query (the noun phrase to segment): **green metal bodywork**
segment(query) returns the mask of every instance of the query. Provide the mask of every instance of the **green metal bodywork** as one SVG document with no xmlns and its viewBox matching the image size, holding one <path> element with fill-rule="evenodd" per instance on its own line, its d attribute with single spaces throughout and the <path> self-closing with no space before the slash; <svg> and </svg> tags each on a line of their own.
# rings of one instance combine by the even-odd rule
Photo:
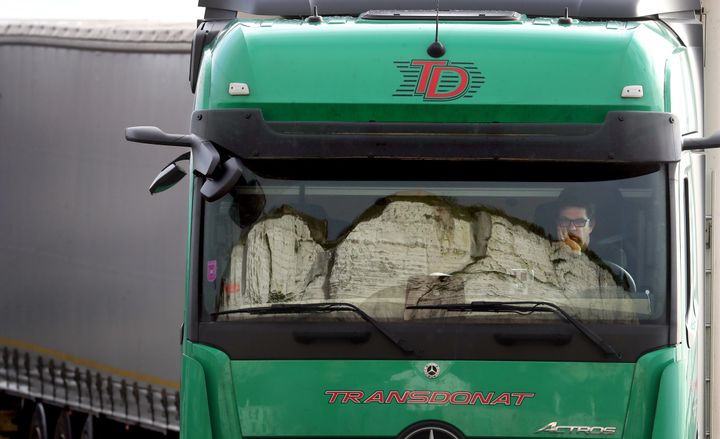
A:
<svg viewBox="0 0 720 439">
<path fill-rule="evenodd" d="M 424 361 L 233 361 L 215 348 L 185 342 L 184 400 L 198 411 L 191 414 L 196 422 L 191 431 L 201 432 L 210 425 L 214 438 L 273 437 L 396 436 L 409 425 L 426 420 L 441 420 L 455 426 L 470 437 L 558 437 L 558 433 L 536 432 L 548 424 L 616 427 L 616 433 L 602 436 L 632 439 L 680 438 L 687 425 L 680 383 L 686 380 L 681 371 L 686 369 L 686 361 L 677 361 L 677 348 L 667 348 L 647 354 L 636 363 L 579 363 L 526 362 L 438 361 L 443 373 L 436 381 L 425 377 L 423 371 Z M 440 401 L 436 404 L 401 404 L 397 399 L 387 400 L 390 391 L 469 392 L 481 391 L 490 403 L 505 392 L 528 393 L 517 406 L 518 397 L 510 397 L 508 406 L 502 398 L 495 404 L 456 405 Z M 341 395 L 331 404 L 332 393 L 345 390 L 361 391 L 364 395 L 359 404 L 349 401 L 343 404 Z M 371 397 L 378 391 L 384 392 L 384 402 L 373 402 Z M 187 438 L 199 436 L 180 430 Z M 206 400 L 210 413 L 204 413 Z"/>
<path fill-rule="evenodd" d="M 344 17 L 328 17 L 319 25 L 296 20 L 238 20 L 231 23 L 204 52 L 197 92 L 196 109 L 260 108 L 268 121 L 484 122 L 601 123 L 609 110 L 670 111 L 673 104 L 667 90 L 671 83 L 670 60 L 686 51 L 665 26 L 653 21 L 628 22 L 576 22 L 570 26 L 557 25 L 557 19 L 524 19 L 516 23 L 440 23 L 440 38 L 448 50 L 443 60 L 471 63 L 481 71 L 485 81 L 472 98 L 431 102 L 420 96 L 392 96 L 405 78 L 397 62 L 432 59 L 425 52 L 435 33 L 433 22 L 373 22 Z M 691 353 L 685 344 L 644 354 L 636 363 L 586 363 L 483 361 L 437 361 L 444 373 L 438 380 L 428 380 L 421 370 L 427 361 L 261 361 L 232 361 L 221 350 L 185 341 L 183 348 L 182 438 L 299 437 L 393 437 L 418 421 L 435 420 L 451 423 L 469 437 L 573 437 L 579 434 L 537 432 L 552 421 L 562 425 L 615 427 L 616 432 L 602 437 L 634 439 L 694 437 L 693 391 L 688 383 L 694 381 Z M 365 398 L 377 391 L 422 391 L 504 393 L 532 393 L 516 406 L 517 397 L 494 404 L 408 404 L 331 400 L 332 391 L 362 391 Z M 627 85 L 644 85 L 644 98 L 621 99 L 621 90 Z M 249 96 L 233 96 L 228 93 L 229 83 L 247 83 Z"/>
<path fill-rule="evenodd" d="M 500 122 L 538 122 L 599 123 L 610 110 L 664 111 L 666 105 L 664 93 L 667 62 L 672 53 L 681 47 L 666 27 L 655 22 L 585 22 L 563 27 L 548 19 L 523 20 L 517 23 L 440 23 L 440 36 L 448 51 L 442 59 L 457 62 L 473 63 L 483 75 L 485 81 L 474 97 L 447 102 L 428 102 L 419 97 L 393 97 L 395 91 L 405 78 L 395 61 L 432 60 L 425 51 L 434 38 L 434 22 L 373 22 L 347 18 L 329 18 L 323 24 L 315 25 L 296 20 L 237 21 L 228 26 L 205 52 L 202 64 L 196 104 L 196 109 L 261 108 L 267 120 L 288 121 Z M 645 95 L 640 99 L 623 99 L 620 92 L 627 85 L 644 85 Z M 228 93 L 229 83 L 248 83 L 249 96 L 232 96 Z"/>
</svg>

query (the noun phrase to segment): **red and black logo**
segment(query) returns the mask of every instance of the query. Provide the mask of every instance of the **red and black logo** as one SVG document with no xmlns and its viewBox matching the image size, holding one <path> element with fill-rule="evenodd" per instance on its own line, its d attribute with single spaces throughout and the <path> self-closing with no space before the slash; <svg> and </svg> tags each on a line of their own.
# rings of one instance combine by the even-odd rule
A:
<svg viewBox="0 0 720 439">
<path fill-rule="evenodd" d="M 395 65 L 403 75 L 402 83 L 392 96 L 399 97 L 422 96 L 425 101 L 447 101 L 462 98 L 471 98 L 481 87 L 484 82 L 485 78 L 473 62 L 453 62 L 438 60 L 413 60 L 409 61 L 394 61 Z"/>
</svg>

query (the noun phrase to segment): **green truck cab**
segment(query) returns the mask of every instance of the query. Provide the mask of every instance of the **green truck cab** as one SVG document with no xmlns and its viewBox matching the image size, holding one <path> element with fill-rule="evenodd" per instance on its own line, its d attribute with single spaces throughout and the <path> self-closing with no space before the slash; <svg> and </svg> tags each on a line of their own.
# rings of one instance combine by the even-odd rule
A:
<svg viewBox="0 0 720 439">
<path fill-rule="evenodd" d="M 697 57 L 702 45 L 697 3 L 590 2 L 565 9 L 560 2 L 515 2 L 516 11 L 499 11 L 502 2 L 440 4 L 441 8 L 376 10 L 357 4 L 307 6 L 298 2 L 237 3 L 212 1 L 196 35 L 190 77 L 197 97 L 190 135 L 170 135 L 149 127 L 128 128 L 128 140 L 191 147 L 192 178 L 180 433 L 185 438 L 296 438 L 343 437 L 425 439 L 578 437 L 640 438 L 694 438 L 702 436 L 702 371 L 703 211 L 704 163 L 698 150 L 718 143 L 701 137 L 701 80 Z M 160 175 L 150 190 L 164 190 L 182 177 L 174 163 Z M 237 9 L 275 17 L 224 19 Z"/>
</svg>

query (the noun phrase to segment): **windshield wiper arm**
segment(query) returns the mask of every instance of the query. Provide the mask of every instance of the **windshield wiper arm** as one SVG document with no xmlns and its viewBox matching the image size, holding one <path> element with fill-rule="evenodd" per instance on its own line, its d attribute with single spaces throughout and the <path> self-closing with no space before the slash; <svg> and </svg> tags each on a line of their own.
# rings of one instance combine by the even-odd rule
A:
<svg viewBox="0 0 720 439">
<path fill-rule="evenodd" d="M 538 312 L 552 312 L 562 317 L 574 326 L 587 338 L 600 348 L 607 355 L 620 359 L 623 357 L 616 350 L 601 337 L 578 319 L 569 314 L 560 307 L 552 302 L 534 301 L 476 301 L 469 303 L 439 304 L 425 305 L 416 305 L 406 306 L 406 309 L 441 309 L 450 311 L 465 312 L 525 312 L 529 313 Z"/>
<path fill-rule="evenodd" d="M 242 313 L 256 315 L 279 314 L 326 313 L 324 312 L 347 311 L 353 312 L 375 328 L 386 338 L 399 348 L 406 353 L 413 353 L 414 349 L 408 345 L 406 341 L 400 338 L 395 337 L 386 331 L 379 322 L 358 307 L 350 303 L 338 302 L 323 302 L 319 303 L 295 304 L 273 304 L 265 306 L 242 308 L 212 313 L 211 316 L 217 316 Z"/>
</svg>

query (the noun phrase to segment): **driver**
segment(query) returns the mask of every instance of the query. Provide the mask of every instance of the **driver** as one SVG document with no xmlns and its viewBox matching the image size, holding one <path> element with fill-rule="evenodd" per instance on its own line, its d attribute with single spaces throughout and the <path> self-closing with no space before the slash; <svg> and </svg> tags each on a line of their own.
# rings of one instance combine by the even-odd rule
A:
<svg viewBox="0 0 720 439">
<path fill-rule="evenodd" d="M 556 221 L 557 235 L 559 241 L 567 245 L 574 253 L 579 254 L 587 249 L 590 241 L 590 237 L 595 225 L 594 210 L 594 205 L 586 200 L 580 192 L 570 189 L 565 189 L 558 198 L 558 209 L 555 221 Z"/>
</svg>

